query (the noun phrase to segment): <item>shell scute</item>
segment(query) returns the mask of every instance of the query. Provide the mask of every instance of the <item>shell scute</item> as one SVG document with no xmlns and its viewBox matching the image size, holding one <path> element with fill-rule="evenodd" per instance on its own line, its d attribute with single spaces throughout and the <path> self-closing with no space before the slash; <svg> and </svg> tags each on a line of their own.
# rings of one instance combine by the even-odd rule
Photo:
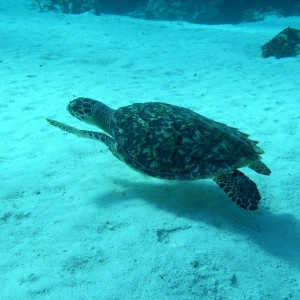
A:
<svg viewBox="0 0 300 300">
<path fill-rule="evenodd" d="M 115 114 L 112 127 L 114 128 L 113 135 L 117 143 L 118 151 L 125 162 L 135 169 L 155 177 L 171 179 L 195 179 L 212 177 L 218 174 L 229 172 L 246 165 L 250 162 L 259 159 L 259 148 L 243 133 L 232 127 L 214 121 L 185 108 L 163 103 L 153 103 L 138 103 L 118 109 Z"/>
</svg>

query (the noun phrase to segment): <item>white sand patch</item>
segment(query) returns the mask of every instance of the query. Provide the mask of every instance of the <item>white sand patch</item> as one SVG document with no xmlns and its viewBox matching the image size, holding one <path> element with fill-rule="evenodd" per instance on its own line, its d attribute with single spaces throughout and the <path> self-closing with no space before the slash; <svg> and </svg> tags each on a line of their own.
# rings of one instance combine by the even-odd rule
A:
<svg viewBox="0 0 300 300">
<path fill-rule="evenodd" d="M 120 16 L 68 15 L 32 12 L 24 0 L 14 7 L 7 0 L 0 11 L 1 46 L 0 51 L 1 126 L 0 179 L 0 267 L 0 299 L 251 299 L 298 299 L 300 295 L 299 187 L 300 183 L 299 141 L 300 99 L 300 58 L 263 59 L 260 54 L 260 46 L 287 26 L 298 27 L 300 18 L 267 18 L 263 23 L 215 26 L 138 20 Z M 250 213 L 237 208 L 212 181 L 171 183 L 149 178 L 135 172 L 114 158 L 104 145 L 63 133 L 48 125 L 44 118 L 50 117 L 80 128 L 92 128 L 69 116 L 65 109 L 68 101 L 81 95 L 101 100 L 114 108 L 135 102 L 162 101 L 188 107 L 206 116 L 239 128 L 258 140 L 265 151 L 264 160 L 273 172 L 269 178 L 244 170 L 257 184 L 263 196 L 260 210 Z"/>
</svg>

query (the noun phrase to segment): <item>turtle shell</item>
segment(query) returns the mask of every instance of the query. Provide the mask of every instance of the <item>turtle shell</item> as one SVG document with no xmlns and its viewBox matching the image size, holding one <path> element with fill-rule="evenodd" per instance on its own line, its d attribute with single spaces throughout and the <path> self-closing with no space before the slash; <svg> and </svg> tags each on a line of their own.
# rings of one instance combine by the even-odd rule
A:
<svg viewBox="0 0 300 300">
<path fill-rule="evenodd" d="M 234 171 L 240 167 L 246 166 L 251 162 L 260 159 L 260 154 L 264 152 L 256 146 L 257 142 L 250 140 L 246 134 L 242 133 L 236 129 L 202 116 L 189 109 L 163 103 L 150 102 L 146 103 L 136 103 L 132 105 L 119 108 L 115 113 L 111 124 L 112 134 L 116 142 L 118 154 L 129 166 L 138 171 L 159 178 L 182 180 L 189 180 L 203 178 L 208 178 Z"/>
</svg>

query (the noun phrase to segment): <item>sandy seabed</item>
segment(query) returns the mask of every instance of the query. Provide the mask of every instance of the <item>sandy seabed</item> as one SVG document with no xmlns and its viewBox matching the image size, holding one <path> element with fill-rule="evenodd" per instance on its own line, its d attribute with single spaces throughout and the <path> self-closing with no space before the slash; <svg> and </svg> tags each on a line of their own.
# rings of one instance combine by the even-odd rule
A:
<svg viewBox="0 0 300 300">
<path fill-rule="evenodd" d="M 1 120 L 0 189 L 0 299 L 103 299 L 107 300 L 142 299 L 190 300 L 195 299 L 300 299 L 300 198 L 299 194 L 300 178 L 300 58 L 262 59 L 260 46 L 288 26 L 299 28 L 300 17 L 282 18 L 271 16 L 261 22 L 236 25 L 207 26 L 176 22 L 155 22 L 110 15 L 95 16 L 91 14 L 69 15 L 33 11 L 26 0 L 17 0 L 13 3 L 0 4 L 0 87 L 1 91 L 0 114 Z M 210 118 L 238 128 L 252 136 L 265 151 L 263 160 L 272 170 L 271 176 L 265 177 L 247 169 L 243 170 L 256 182 L 263 197 L 258 211 L 247 212 L 234 205 L 222 191 L 210 180 L 190 182 L 171 182 L 150 178 L 133 171 L 115 158 L 104 145 L 95 141 L 82 139 L 55 129 L 44 120 L 46 116 L 83 129 L 95 129 L 75 119 L 66 112 L 65 107 L 70 100 L 81 96 L 98 99 L 115 108 L 137 102 L 160 101 L 187 107 Z"/>
</svg>

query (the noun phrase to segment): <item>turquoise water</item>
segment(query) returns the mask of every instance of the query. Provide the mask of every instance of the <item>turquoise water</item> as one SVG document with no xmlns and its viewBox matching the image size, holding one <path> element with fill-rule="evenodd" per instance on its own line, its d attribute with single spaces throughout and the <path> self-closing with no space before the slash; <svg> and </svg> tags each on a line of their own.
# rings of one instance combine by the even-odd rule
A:
<svg viewBox="0 0 300 300">
<path fill-rule="evenodd" d="M 1 103 L 0 206 L 0 299 L 233 299 L 300 299 L 299 180 L 299 117 L 300 96 L 299 57 L 281 59 L 262 59 L 260 47 L 287 26 L 298 28 L 300 17 L 281 18 L 270 15 L 260 22 L 231 25 L 206 25 L 177 22 L 145 20 L 113 15 L 42 13 L 32 9 L 27 0 L 0 5 L 0 28 L 1 36 L 0 59 Z M 241 170 L 256 183 L 262 197 L 258 210 L 250 212 L 237 207 L 212 180 L 180 181 L 159 180 L 136 172 L 114 157 L 105 145 L 96 141 L 85 139 L 57 130 L 46 122 L 45 118 L 51 118 L 83 130 L 99 130 L 72 117 L 65 109 L 70 100 L 83 96 L 102 101 L 114 109 L 138 102 L 163 102 L 188 108 L 204 116 L 237 128 L 249 134 L 265 152 L 262 159 L 272 170 L 271 176 L 263 176 L 247 168 Z"/>
</svg>

